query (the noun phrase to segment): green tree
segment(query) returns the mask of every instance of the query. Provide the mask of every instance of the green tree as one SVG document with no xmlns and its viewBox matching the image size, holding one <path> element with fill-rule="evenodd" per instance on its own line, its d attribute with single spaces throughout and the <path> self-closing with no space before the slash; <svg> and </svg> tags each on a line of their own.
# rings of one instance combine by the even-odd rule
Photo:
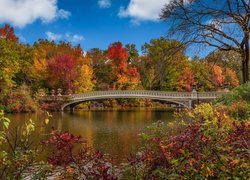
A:
<svg viewBox="0 0 250 180">
<path fill-rule="evenodd" d="M 89 49 L 91 50 L 87 51 L 87 57 L 88 57 L 92 59 L 91 67 L 92 66 L 95 71 L 95 67 L 97 67 L 99 65 L 101 65 L 107 61 L 106 52 L 106 51 L 101 50 L 98 48 L 92 48 L 94 49 Z"/>
<path fill-rule="evenodd" d="M 6 94 L 9 90 L 11 88 L 15 85 L 15 81 L 14 83 L 13 78 L 15 75 L 15 74 L 19 72 L 20 68 L 20 60 L 21 58 L 20 53 L 20 49 L 21 45 L 17 44 L 14 42 L 2 39 L 0 39 L 0 99 L 2 99 Z"/>
<path fill-rule="evenodd" d="M 196 87 L 198 91 L 209 91 L 214 90 L 214 86 L 211 81 L 211 67 L 209 67 L 207 63 L 201 60 L 192 60 L 191 62 L 190 60 L 191 68 L 191 69 L 195 76 L 195 80 L 197 81 L 197 87 Z"/>
<path fill-rule="evenodd" d="M 96 83 L 95 89 L 98 90 L 107 90 L 109 89 L 112 82 L 112 68 L 111 64 L 108 63 L 107 55 L 107 52 L 99 49 L 97 48 L 92 48 L 94 49 L 90 49 L 87 53 L 87 57 L 92 59 L 91 68 L 92 66 L 93 72 L 93 79 L 94 79 Z"/>
<path fill-rule="evenodd" d="M 149 79 L 148 74 L 147 72 L 149 68 L 153 67 L 155 72 L 156 79 L 154 85 L 153 84 L 153 89 L 160 90 L 176 90 L 179 72 L 183 71 L 188 64 L 188 61 L 184 54 L 185 49 L 182 44 L 178 42 L 173 40 L 169 40 L 162 37 L 159 37 L 161 38 L 151 40 L 150 43 L 145 43 L 142 48 L 144 57 L 140 60 L 142 61 L 146 61 L 144 60 L 148 61 L 144 63 L 146 67 L 142 70 L 146 71 L 143 73 L 141 73 L 144 79 L 148 79 Z M 147 89 L 150 86 L 146 85 Z M 145 80 L 143 81 L 146 82 Z"/>
<path fill-rule="evenodd" d="M 139 55 L 137 48 L 136 50 L 136 45 L 134 44 L 126 44 L 125 47 L 127 48 L 129 55 L 128 59 L 128 63 L 134 62 L 132 61 L 140 56 Z"/>
<path fill-rule="evenodd" d="M 22 45 L 20 44 L 19 54 L 19 58 L 18 62 L 20 67 L 21 67 L 18 73 L 16 73 L 13 79 L 18 86 L 22 85 L 23 84 L 27 84 L 25 85 L 31 86 L 32 84 L 32 79 L 30 78 L 30 74 L 33 62 L 33 49 L 28 45 Z"/>
</svg>

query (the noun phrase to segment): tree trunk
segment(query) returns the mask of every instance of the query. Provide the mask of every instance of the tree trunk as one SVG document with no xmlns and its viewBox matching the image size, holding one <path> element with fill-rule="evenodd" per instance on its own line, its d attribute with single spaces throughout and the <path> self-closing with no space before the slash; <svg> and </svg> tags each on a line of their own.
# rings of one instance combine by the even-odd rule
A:
<svg viewBox="0 0 250 180">
<path fill-rule="evenodd" d="M 242 60 L 242 71 L 243 79 L 243 83 L 247 83 L 249 80 L 249 35 L 246 31 L 245 33 L 245 43 L 242 48 L 243 49 Z"/>
<path fill-rule="evenodd" d="M 245 77 L 246 75 L 245 80 L 247 80 L 243 83 L 245 83 L 249 81 L 249 49 L 248 52 L 247 52 L 245 60 L 246 72 Z"/>
<path fill-rule="evenodd" d="M 243 61 L 242 62 L 242 71 L 243 83 L 247 83 L 249 80 L 248 73 L 249 75 L 249 55 L 247 56 L 245 56 Z"/>
<path fill-rule="evenodd" d="M 245 59 L 246 73 L 246 81 L 244 83 L 248 82 L 249 80 L 249 36 L 247 36 L 247 41 L 245 47 L 246 45 L 245 50 Z"/>
<path fill-rule="evenodd" d="M 245 62 L 244 59 L 246 58 L 242 56 L 242 79 L 243 77 L 242 82 L 245 83 L 246 82 L 245 75 L 245 70 L 246 72 L 245 67 Z"/>
</svg>

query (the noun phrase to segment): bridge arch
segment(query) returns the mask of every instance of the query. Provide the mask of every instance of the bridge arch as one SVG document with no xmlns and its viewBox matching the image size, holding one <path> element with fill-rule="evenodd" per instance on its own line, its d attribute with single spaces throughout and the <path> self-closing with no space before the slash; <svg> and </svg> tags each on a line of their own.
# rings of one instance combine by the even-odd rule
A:
<svg viewBox="0 0 250 180">
<path fill-rule="evenodd" d="M 186 108 L 192 108 L 188 105 L 190 105 L 189 101 L 181 101 L 170 99 L 161 98 L 149 97 L 139 97 L 141 96 L 135 97 L 107 97 L 99 96 L 101 97 L 88 98 L 84 98 L 63 104 L 61 108 L 61 111 L 63 111 L 68 107 L 73 108 L 78 105 L 84 102 L 91 101 L 99 100 L 112 99 L 124 99 L 122 98 L 131 99 L 148 99 L 161 101 L 168 102 L 174 104 L 180 105 Z"/>
<path fill-rule="evenodd" d="M 207 102 L 213 100 L 222 95 L 226 93 L 227 92 L 173 92 L 159 91 L 137 90 L 115 90 L 111 91 L 99 91 L 82 94 L 75 94 L 68 96 L 48 96 L 43 98 L 43 101 L 48 102 L 52 102 L 59 101 L 60 107 L 56 107 L 56 108 L 61 110 L 62 111 L 67 107 L 73 108 L 77 105 L 83 102 L 90 101 L 109 99 L 120 99 L 125 98 L 132 99 L 130 98 L 149 99 L 163 101 L 175 104 L 178 104 L 184 107 L 191 109 L 193 106 L 195 102 L 199 102 L 202 101 Z"/>
</svg>

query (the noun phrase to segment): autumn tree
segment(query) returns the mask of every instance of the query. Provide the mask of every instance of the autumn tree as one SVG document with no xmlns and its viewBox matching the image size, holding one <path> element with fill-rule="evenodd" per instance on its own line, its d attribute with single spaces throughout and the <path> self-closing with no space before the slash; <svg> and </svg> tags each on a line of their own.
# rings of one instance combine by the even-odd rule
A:
<svg viewBox="0 0 250 180">
<path fill-rule="evenodd" d="M 152 89 L 153 85 L 156 81 L 156 70 L 152 67 L 148 69 L 148 76 L 147 74 L 145 81 L 146 79 L 146 84 L 149 86 L 147 87 L 150 91 Z"/>
<path fill-rule="evenodd" d="M 235 71 L 227 67 L 221 66 L 218 65 L 207 61 L 207 59 L 201 59 L 197 58 L 199 59 L 192 59 L 190 62 L 189 60 L 190 64 L 191 71 L 194 76 L 196 88 L 199 91 L 215 91 L 219 89 L 226 84 L 231 85 L 229 86 L 230 88 L 237 87 L 239 84 L 239 80 L 237 76 Z M 184 77 L 180 77 L 184 79 L 186 78 Z"/>
<path fill-rule="evenodd" d="M 5 24 L 4 27 L 0 28 L 0 39 L 10 40 L 11 41 L 15 43 L 18 43 L 18 38 L 15 34 L 14 32 L 14 28 L 7 24 Z"/>
<path fill-rule="evenodd" d="M 109 46 L 107 55 L 110 60 L 110 64 L 112 65 L 113 69 L 112 71 L 114 84 L 113 83 L 113 88 L 118 89 L 134 89 L 139 88 L 140 84 L 140 75 L 137 71 L 136 67 L 130 66 L 127 61 L 129 56 L 128 51 L 127 49 L 122 47 L 122 43 L 118 42 L 117 42 L 115 43 L 114 43 Z"/>
<path fill-rule="evenodd" d="M 47 83 L 46 82 L 48 74 L 48 64 L 49 60 L 53 59 L 56 55 L 57 44 L 54 42 L 53 41 L 51 42 L 47 40 L 39 40 L 39 41 L 34 43 L 33 48 L 33 62 L 31 67 L 31 71 L 29 74 L 30 78 L 32 79 L 32 83 L 33 89 L 37 90 L 41 88 L 48 88 Z"/>
<path fill-rule="evenodd" d="M 89 91 L 93 89 L 93 72 L 91 67 L 92 59 L 85 56 L 82 49 L 80 45 L 74 47 L 69 43 L 65 42 L 61 42 L 57 45 L 54 41 L 40 40 L 34 44 L 33 49 L 33 64 L 31 70 L 31 77 L 33 78 L 36 89 L 40 87 L 49 88 L 59 88 L 64 89 L 64 93 L 70 89 L 76 92 L 81 93 Z"/>
<path fill-rule="evenodd" d="M 241 58 L 239 53 L 237 53 L 233 51 L 216 51 L 207 55 L 204 59 L 204 60 L 210 64 L 215 64 L 223 68 L 223 69 L 227 68 L 230 69 L 236 73 L 238 79 L 242 80 L 241 66 L 241 62 L 238 60 Z"/>
<path fill-rule="evenodd" d="M 194 43 L 199 44 L 205 44 L 223 51 L 233 51 L 240 54 L 241 58 L 240 59 L 242 67 L 242 71 L 243 83 L 246 83 L 249 79 L 249 35 L 250 29 L 249 22 L 250 18 L 249 14 L 250 10 L 249 0 L 228 0 L 224 1 L 218 0 L 211 1 L 201 0 L 172 0 L 162 9 L 161 20 L 170 21 L 171 25 L 169 29 L 169 36 L 178 38 L 182 42 L 186 44 Z"/>
<path fill-rule="evenodd" d="M 111 60 L 110 64 L 112 64 L 115 68 L 116 72 L 114 73 L 124 73 L 127 69 L 128 65 L 127 61 L 129 56 L 128 53 L 127 49 L 122 47 L 122 43 L 118 42 L 114 43 L 108 48 L 108 53 L 107 55 L 110 60 Z"/>
<path fill-rule="evenodd" d="M 106 51 L 104 51 L 98 48 L 92 48 L 94 49 L 89 49 L 91 50 L 87 51 L 87 57 L 88 57 L 92 59 L 92 64 L 90 65 L 94 68 L 93 69 L 99 65 L 101 65 L 107 61 Z"/>
<path fill-rule="evenodd" d="M 138 58 L 134 59 L 132 64 L 135 66 L 140 74 L 140 77 L 143 88 L 148 90 L 152 90 L 154 89 L 156 84 L 157 84 L 157 79 L 155 66 L 154 68 L 153 64 L 152 59 L 146 56 L 141 56 Z"/>
<path fill-rule="evenodd" d="M 211 68 L 208 64 L 208 63 L 200 59 L 194 59 L 190 61 L 191 70 L 193 73 L 195 77 L 196 82 L 196 87 L 197 91 L 202 91 L 200 92 L 215 90 L 214 85 L 211 80 Z"/>
<path fill-rule="evenodd" d="M 91 68 L 92 60 L 90 57 L 84 55 L 82 48 L 79 45 L 75 48 L 74 55 L 76 61 L 76 65 L 75 70 L 77 72 L 78 76 L 74 81 L 75 93 L 83 93 L 88 92 L 93 90 L 95 83 L 93 79 L 93 69 Z"/>
<path fill-rule="evenodd" d="M 31 48 L 27 45 L 20 44 L 13 41 L 12 40 L 0 39 L 0 96 L 2 96 L 6 95 L 6 92 L 17 85 L 20 85 L 24 83 L 29 83 L 29 80 L 27 75 L 29 72 L 29 67 L 31 66 L 32 60 L 32 53 Z"/>
<path fill-rule="evenodd" d="M 78 76 L 78 75 L 75 70 L 76 62 L 70 55 L 59 55 L 52 59 L 48 62 L 48 73 L 47 82 L 49 83 L 50 87 L 56 88 L 60 88 L 66 91 L 70 89 L 73 90 L 76 88 L 73 83 L 74 81 Z"/>
<path fill-rule="evenodd" d="M 188 67 L 179 75 L 178 80 L 178 91 L 192 91 L 192 86 L 195 86 L 197 82 L 196 83 L 195 77 L 193 73 L 189 67 Z"/>
<path fill-rule="evenodd" d="M 0 63 L 1 69 L 0 73 L 2 77 L 0 78 L 7 89 L 11 86 L 15 84 L 21 85 L 23 83 L 27 83 L 28 81 L 27 75 L 29 72 L 29 67 L 31 66 L 32 60 L 32 50 L 30 46 L 28 45 L 19 44 L 18 42 L 18 38 L 15 34 L 14 32 L 14 28 L 7 24 L 3 26 L 5 27 L 0 28 L 0 59 L 1 59 Z M 0 88 L 4 89 L 4 86 Z"/>
<path fill-rule="evenodd" d="M 213 65 L 212 67 L 212 71 L 211 78 L 212 81 L 215 86 L 220 87 L 225 80 L 225 75 L 224 77 L 222 69 L 221 67 L 217 65 Z"/>
<path fill-rule="evenodd" d="M 232 88 L 239 86 L 239 81 L 237 76 L 235 72 L 232 70 L 228 68 L 226 68 L 225 71 L 225 82 L 229 84 Z"/>
</svg>

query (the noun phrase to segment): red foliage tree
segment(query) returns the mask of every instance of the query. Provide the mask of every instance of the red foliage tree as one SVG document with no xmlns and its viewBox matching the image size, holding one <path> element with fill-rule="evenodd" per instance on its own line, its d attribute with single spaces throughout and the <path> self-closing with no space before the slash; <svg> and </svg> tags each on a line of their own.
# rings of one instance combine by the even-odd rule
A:
<svg viewBox="0 0 250 180">
<path fill-rule="evenodd" d="M 4 27 L 0 28 L 0 39 L 4 39 L 12 41 L 16 43 L 18 42 L 18 38 L 14 33 L 14 28 L 7 24 L 5 24 Z"/>
<path fill-rule="evenodd" d="M 114 43 L 108 48 L 108 55 L 107 53 L 108 58 L 112 60 L 111 63 L 112 65 L 116 66 L 117 70 L 121 72 L 125 72 L 127 68 L 128 65 L 127 62 L 129 55 L 127 49 L 122 47 L 122 43 L 118 42 Z"/>
<path fill-rule="evenodd" d="M 136 67 L 129 67 L 127 60 L 128 61 L 129 54 L 127 49 L 122 47 L 122 43 L 118 42 L 115 43 L 113 43 L 108 49 L 107 57 L 112 61 L 110 63 L 113 67 L 113 83 L 114 81 L 113 88 L 116 89 L 137 89 L 140 83 L 140 75 L 137 70 Z"/>
<path fill-rule="evenodd" d="M 131 67 L 129 70 L 129 75 L 130 75 L 136 78 L 140 79 L 140 73 L 138 72 L 136 67 Z"/>
<path fill-rule="evenodd" d="M 65 91 L 67 91 L 69 89 L 74 90 L 75 88 L 73 84 L 73 82 L 77 77 L 78 75 L 76 71 L 75 72 L 76 61 L 69 55 L 58 55 L 53 59 L 51 59 L 48 63 L 48 75 L 47 79 L 50 86 L 54 88 L 61 88 Z"/>
</svg>

